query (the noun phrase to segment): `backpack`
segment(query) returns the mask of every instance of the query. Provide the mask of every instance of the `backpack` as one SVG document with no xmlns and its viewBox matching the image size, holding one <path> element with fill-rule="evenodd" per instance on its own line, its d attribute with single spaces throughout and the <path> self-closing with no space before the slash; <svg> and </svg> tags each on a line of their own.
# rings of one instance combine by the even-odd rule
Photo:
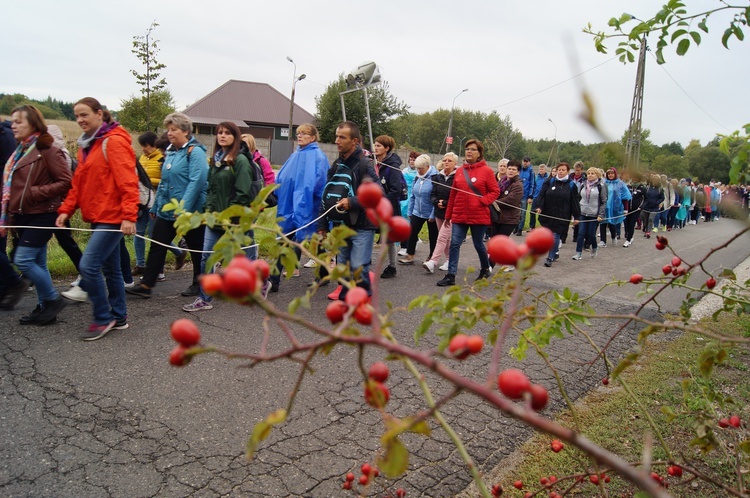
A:
<svg viewBox="0 0 750 498">
<path fill-rule="evenodd" d="M 153 204 L 154 200 L 153 196 L 154 190 L 153 185 L 147 173 L 141 164 L 139 160 L 136 160 L 136 172 L 138 176 L 139 184 L 139 203 L 141 206 L 150 208 Z"/>
<path fill-rule="evenodd" d="M 402 170 L 398 170 L 398 174 L 400 179 L 400 190 L 399 201 L 404 201 L 408 199 L 408 188 L 406 180 Z M 388 176 L 390 176 L 390 171 L 395 168 L 388 167 L 388 172 L 389 170 Z"/>
<path fill-rule="evenodd" d="M 335 164 L 336 170 L 324 187 L 323 191 L 322 200 L 327 218 L 335 223 L 340 223 L 349 220 L 354 223 L 351 210 L 342 212 L 337 209 L 331 209 L 342 199 L 356 196 L 353 186 L 354 182 L 354 171 L 341 161 Z M 359 179 L 361 180 L 366 172 L 366 168 L 360 165 Z"/>
<path fill-rule="evenodd" d="M 257 196 L 262 188 L 266 186 L 262 170 L 258 163 L 254 161 L 251 153 L 244 149 L 241 149 L 240 154 L 245 156 L 248 160 L 250 164 L 252 185 L 251 183 L 250 196 L 253 201 Z M 275 207 L 278 203 L 278 199 L 275 192 L 272 192 L 267 196 L 265 201 L 268 207 Z"/>
</svg>

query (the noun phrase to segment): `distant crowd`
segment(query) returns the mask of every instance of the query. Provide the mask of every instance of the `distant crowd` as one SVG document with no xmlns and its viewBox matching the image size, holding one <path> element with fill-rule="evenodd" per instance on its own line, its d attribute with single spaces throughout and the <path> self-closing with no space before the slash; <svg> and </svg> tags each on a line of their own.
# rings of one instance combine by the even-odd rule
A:
<svg viewBox="0 0 750 498">
<path fill-rule="evenodd" d="M 67 152 L 60 129 L 47 123 L 32 104 L 14 108 L 10 121 L 0 125 L 0 160 L 4 164 L 0 234 L 0 309 L 13 309 L 31 285 L 37 294 L 37 306 L 18 320 L 24 325 L 46 325 L 54 322 L 68 300 L 92 303 L 92 322 L 79 336 L 90 341 L 129 327 L 126 294 L 149 299 L 156 284 L 165 279 L 164 269 L 168 251 L 175 254 L 175 269 L 183 267 L 189 254 L 193 267 L 193 281 L 181 294 L 194 300 L 182 306 L 187 313 L 213 309 L 212 298 L 201 288 L 199 276 L 216 268 L 207 268 L 207 260 L 226 228 L 216 221 L 177 237 L 172 199 L 177 199 L 188 212 L 220 212 L 234 205 L 249 206 L 264 185 L 278 185 L 265 204 L 276 208 L 282 231 L 300 244 L 341 224 L 354 230 L 335 259 L 337 264 L 348 265 L 357 284 L 370 292 L 370 268 L 377 229 L 356 197 L 357 188 L 366 181 L 378 183 L 394 215 L 408 217 L 412 234 L 404 244 L 386 244 L 389 257 L 380 278 L 397 278 L 399 265 L 415 264 L 420 231 L 427 226 L 427 245 L 420 260 L 425 272 L 445 271 L 437 286 L 455 285 L 462 243 L 470 233 L 481 265 L 477 279 L 489 278 L 496 265 L 488 256 L 485 243 L 492 235 L 521 236 L 538 224 L 552 230 L 556 242 L 543 264 L 549 267 L 560 258 L 559 247 L 571 234 L 576 247 L 572 259 L 581 260 L 585 251 L 592 257 L 609 244 L 631 247 L 639 230 L 647 239 L 654 233 L 717 220 L 725 214 L 747 213 L 748 187 L 654 175 L 646 176 L 628 170 L 585 168 L 583 163 L 532 166 L 531 158 L 500 161 L 496 172 L 486 163 L 483 143 L 475 138 L 466 141 L 463 160 L 450 151 L 434 166 L 428 155 L 412 152 L 405 166 L 395 151 L 395 140 L 385 135 L 376 137 L 372 152 L 363 149 L 359 126 L 347 120 L 336 128 L 337 159 L 330 164 L 318 145 L 318 130 L 310 123 L 297 127 L 297 149 L 276 174 L 256 146 L 255 139 L 232 122 L 218 123 L 212 151 L 194 139 L 191 118 L 179 112 L 165 116 L 163 137 L 150 132 L 137 137 L 143 153 L 137 159 L 130 136 L 94 98 L 86 97 L 75 104 L 76 121 L 82 130 L 75 159 Z M 54 235 L 80 274 L 67 290 L 60 293 L 53 284 L 47 265 L 48 242 Z M 93 231 L 83 251 L 70 234 L 70 218 L 78 209 Z M 261 297 L 279 291 L 284 272 L 278 260 L 269 279 L 262 284 Z M 310 260 L 303 266 L 316 268 L 311 287 L 330 284 L 329 267 Z M 253 231 L 248 231 L 244 256 L 256 260 L 258 253 Z M 339 284 L 328 299 L 344 299 L 350 287 Z M 134 236 L 135 262 L 134 266 L 123 236 Z M 146 253 L 146 237 L 153 241 Z M 8 237 L 12 247 L 8 257 Z"/>
</svg>

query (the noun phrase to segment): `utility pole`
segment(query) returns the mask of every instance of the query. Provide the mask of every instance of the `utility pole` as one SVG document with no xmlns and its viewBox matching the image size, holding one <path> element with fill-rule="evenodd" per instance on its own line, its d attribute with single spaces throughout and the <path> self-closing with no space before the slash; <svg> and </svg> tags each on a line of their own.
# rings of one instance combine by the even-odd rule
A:
<svg viewBox="0 0 750 498">
<path fill-rule="evenodd" d="M 642 124 L 643 94 L 644 90 L 645 61 L 646 51 L 648 50 L 646 37 L 645 33 L 642 38 L 637 68 L 635 87 L 627 138 L 625 165 L 626 169 L 637 169 L 640 165 L 640 151 Z"/>
</svg>

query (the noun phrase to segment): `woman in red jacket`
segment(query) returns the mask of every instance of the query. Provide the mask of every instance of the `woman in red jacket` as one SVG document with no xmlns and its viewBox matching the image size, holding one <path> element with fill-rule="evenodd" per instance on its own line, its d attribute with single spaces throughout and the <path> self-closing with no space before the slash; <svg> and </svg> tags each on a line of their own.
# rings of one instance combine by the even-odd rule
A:
<svg viewBox="0 0 750 498">
<path fill-rule="evenodd" d="M 124 329 L 128 327 L 124 285 L 120 262 L 120 241 L 123 235 L 135 235 L 135 223 L 137 218 L 139 201 L 138 178 L 134 167 L 135 157 L 130 136 L 94 98 L 86 97 L 73 105 L 76 119 L 83 132 L 78 141 L 78 166 L 73 177 L 72 188 L 58 211 L 57 226 L 62 228 L 79 207 L 84 221 L 90 223 L 93 231 L 80 262 L 81 288 L 87 292 L 93 308 L 93 322 L 81 335 L 82 340 L 92 341 L 100 338 L 113 329 Z"/>
<path fill-rule="evenodd" d="M 53 144 L 54 139 L 48 132 L 42 115 L 33 105 L 22 105 L 12 110 L 12 130 L 18 146 L 5 165 L 3 176 L 2 205 L 0 217 L 0 235 L 5 236 L 5 226 L 14 225 L 41 228 L 17 228 L 14 262 L 25 278 L 34 283 L 37 292 L 38 304 L 30 314 L 20 318 L 21 325 L 44 325 L 54 322 L 65 304 L 63 299 L 53 285 L 47 265 L 47 243 L 55 231 L 48 229 L 54 226 L 61 200 L 70 187 L 71 173 L 63 152 Z M 29 281 L 25 286 L 16 287 L 15 292 L 23 292 Z M 12 298 L 17 301 L 17 295 Z"/>
<path fill-rule="evenodd" d="M 500 191 L 494 173 L 484 160 L 484 146 L 478 139 L 471 139 L 466 142 L 465 153 L 465 163 L 456 171 L 451 192 L 446 211 L 445 220 L 452 222 L 452 227 L 448 273 L 436 284 L 441 287 L 454 285 L 456 276 L 461 246 L 470 228 L 474 246 L 479 257 L 481 267 L 477 280 L 489 277 L 490 273 L 488 257 L 484 241 L 484 234 L 491 221 L 489 205 L 498 198 Z"/>
</svg>

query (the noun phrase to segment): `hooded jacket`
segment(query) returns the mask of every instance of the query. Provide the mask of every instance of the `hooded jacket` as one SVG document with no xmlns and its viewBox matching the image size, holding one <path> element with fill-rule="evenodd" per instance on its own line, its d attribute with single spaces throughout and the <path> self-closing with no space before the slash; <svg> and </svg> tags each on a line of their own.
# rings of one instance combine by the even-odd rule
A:
<svg viewBox="0 0 750 498">
<path fill-rule="evenodd" d="M 120 125 L 115 125 L 101 136 L 94 139 L 88 148 L 78 150 L 78 165 L 72 180 L 72 186 L 58 212 L 70 216 L 80 207 L 83 220 L 89 223 L 120 224 L 124 220 L 135 222 L 138 216 L 139 204 L 138 178 L 134 166 L 136 160 L 131 137 Z M 107 144 L 106 157 L 102 148 L 105 139 Z"/>
<path fill-rule="evenodd" d="M 540 220 L 541 224 L 556 233 L 561 234 L 568 230 L 570 218 L 580 218 L 580 202 L 577 185 L 569 176 L 562 180 L 555 177 L 548 182 L 545 182 L 537 202 L 537 205 L 543 215 Z"/>
<path fill-rule="evenodd" d="M 619 178 L 616 168 L 612 168 L 608 171 L 614 171 L 614 180 L 606 179 L 605 182 L 608 192 L 605 216 L 607 224 L 617 225 L 623 222 L 625 213 L 625 207 L 633 197 L 626 184 Z"/>
<path fill-rule="evenodd" d="M 408 215 L 426 219 L 434 219 L 434 207 L 430 198 L 433 186 L 430 178 L 438 173 L 434 166 L 430 165 L 424 175 L 416 175 L 409 200 Z"/>
<path fill-rule="evenodd" d="M 162 171 L 161 180 L 156 193 L 156 199 L 150 211 L 165 220 L 174 220 L 174 214 L 172 210 L 165 211 L 163 207 L 173 198 L 184 201 L 184 209 L 189 212 L 202 212 L 204 207 L 208 184 L 207 180 L 208 172 L 208 164 L 204 147 L 195 137 L 191 137 L 180 149 L 176 149 L 171 144 L 167 149 Z"/>
<path fill-rule="evenodd" d="M 382 163 L 379 167 L 379 176 L 381 185 L 384 191 L 385 197 L 391 202 L 394 212 L 393 216 L 402 216 L 401 207 L 401 197 L 402 191 L 401 178 L 403 174 L 401 171 L 402 162 L 400 157 L 394 153 L 390 153 L 380 162 Z"/>
<path fill-rule="evenodd" d="M 518 175 L 522 182 L 523 188 L 523 195 L 521 201 L 525 203 L 528 199 L 534 199 L 535 183 L 535 175 L 532 164 L 529 164 L 528 168 L 520 167 Z"/>
<path fill-rule="evenodd" d="M 61 204 L 61 199 L 70 189 L 72 176 L 63 151 L 53 144 L 53 137 L 47 133 L 43 133 L 37 138 L 34 148 L 21 158 L 14 167 L 11 186 L 11 195 L 7 211 L 12 214 L 33 214 L 56 213 Z"/>
<path fill-rule="evenodd" d="M 329 166 L 327 158 L 316 141 L 299 148 L 289 157 L 280 170 L 276 178 L 276 182 L 279 186 L 276 192 L 278 200 L 277 211 L 277 216 L 284 219 L 279 223 L 283 232 L 287 233 L 311 223 L 315 218 L 322 200 L 323 189 L 326 183 Z M 314 234 L 317 228 L 315 223 L 295 233 L 296 240 L 302 240 L 308 238 Z"/>
<path fill-rule="evenodd" d="M 223 160 L 216 164 L 213 160 L 207 175 L 207 189 L 204 208 L 208 212 L 220 212 L 226 209 L 231 205 L 249 206 L 252 200 L 250 194 L 252 183 L 251 167 L 248 158 L 239 152 L 232 165 Z"/>
<path fill-rule="evenodd" d="M 164 156 L 160 149 L 156 149 L 150 154 L 142 154 L 139 158 L 139 162 L 147 174 L 151 183 L 154 188 L 157 188 L 161 178 L 161 172 L 164 161 Z"/>
<path fill-rule="evenodd" d="M 493 171 L 483 159 L 473 164 L 465 163 L 455 171 L 453 186 L 446 211 L 445 219 L 457 224 L 482 225 L 489 225 L 491 221 L 489 209 L 489 205 L 496 200 L 500 192 L 498 184 Z M 476 195 L 467 182 L 464 171 L 468 172 L 469 182 L 481 193 L 481 197 Z"/>
</svg>

